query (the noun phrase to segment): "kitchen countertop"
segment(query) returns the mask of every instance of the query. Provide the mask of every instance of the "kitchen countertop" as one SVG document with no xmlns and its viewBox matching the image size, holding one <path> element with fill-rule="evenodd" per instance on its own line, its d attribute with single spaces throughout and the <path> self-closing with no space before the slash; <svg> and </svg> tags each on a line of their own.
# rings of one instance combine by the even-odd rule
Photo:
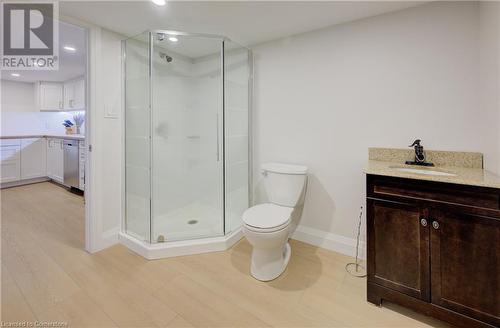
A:
<svg viewBox="0 0 500 328">
<path fill-rule="evenodd" d="M 378 175 L 412 179 L 430 181 L 449 183 L 464 185 L 498 188 L 500 189 L 500 176 L 486 170 L 478 168 L 472 168 L 449 166 L 424 167 L 413 165 L 408 165 L 387 161 L 369 160 L 364 170 L 364 173 L 372 175 Z M 396 168 L 409 168 L 423 170 L 430 170 L 455 174 L 455 176 L 439 176 L 400 171 Z"/>
<path fill-rule="evenodd" d="M 68 135 L 62 134 L 60 135 L 16 135 L 4 136 L 0 136 L 0 139 L 15 139 L 36 138 L 43 138 L 41 137 L 50 138 L 54 138 L 70 140 L 85 140 L 85 135 L 76 135 L 78 134 Z"/>
</svg>

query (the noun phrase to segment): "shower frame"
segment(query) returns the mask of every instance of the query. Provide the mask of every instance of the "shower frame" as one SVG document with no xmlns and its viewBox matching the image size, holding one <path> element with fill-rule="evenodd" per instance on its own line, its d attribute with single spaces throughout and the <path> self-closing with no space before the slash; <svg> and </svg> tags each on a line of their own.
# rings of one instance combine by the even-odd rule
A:
<svg viewBox="0 0 500 328">
<path fill-rule="evenodd" d="M 119 239 L 121 243 L 130 249 L 148 259 L 154 259 L 226 250 L 228 249 L 243 237 L 241 226 L 227 234 L 226 227 L 226 145 L 225 141 L 226 129 L 226 88 L 225 45 L 227 41 L 231 42 L 248 51 L 248 75 L 247 106 L 248 170 L 247 174 L 248 182 L 248 206 L 253 205 L 253 81 L 254 70 L 253 61 L 253 52 L 248 48 L 224 36 L 212 34 L 187 32 L 172 30 L 154 29 L 146 31 L 140 34 L 148 33 L 148 74 L 150 139 L 149 146 L 149 169 L 150 173 L 149 194 L 150 207 L 149 218 L 149 242 L 137 239 L 126 232 L 126 183 L 123 183 L 122 194 L 122 214 L 121 230 L 119 234 Z M 159 243 L 153 243 L 153 188 L 152 178 L 153 166 L 153 111 L 154 36 L 158 34 L 163 34 L 177 36 L 195 37 L 221 40 L 221 80 L 222 86 L 221 90 L 222 135 L 222 181 L 221 185 L 222 205 L 222 236 L 206 237 Z M 121 41 L 122 79 L 122 112 L 123 116 L 122 125 L 122 171 L 122 181 L 126 182 L 126 108 L 127 104 L 126 99 L 126 42 L 134 37 L 130 37 Z"/>
</svg>

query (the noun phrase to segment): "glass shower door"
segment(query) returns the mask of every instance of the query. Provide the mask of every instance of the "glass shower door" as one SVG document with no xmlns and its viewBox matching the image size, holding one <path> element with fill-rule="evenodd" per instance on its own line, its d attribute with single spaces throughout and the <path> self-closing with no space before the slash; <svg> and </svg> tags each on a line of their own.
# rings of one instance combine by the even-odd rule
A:
<svg viewBox="0 0 500 328">
<path fill-rule="evenodd" d="M 152 174 L 151 223 L 151 242 L 160 242 L 219 236 L 224 234 L 223 219 L 223 122 L 222 43 L 222 39 L 163 33 L 151 33 L 152 49 L 152 111 L 151 115 L 152 157 L 151 170 Z"/>
<path fill-rule="evenodd" d="M 151 195 L 150 174 L 150 107 L 149 48 L 149 33 L 144 33 L 138 36 L 123 41 L 123 47 L 125 79 L 125 184 L 126 209 L 125 231 L 130 235 L 140 240 L 150 242 L 150 199 Z"/>
<path fill-rule="evenodd" d="M 225 234 L 235 231 L 242 225 L 242 214 L 249 206 L 250 167 L 249 144 L 250 119 L 249 112 L 249 102 L 252 83 L 252 55 L 248 49 L 229 40 L 224 43 L 224 55 L 225 121 Z"/>
</svg>

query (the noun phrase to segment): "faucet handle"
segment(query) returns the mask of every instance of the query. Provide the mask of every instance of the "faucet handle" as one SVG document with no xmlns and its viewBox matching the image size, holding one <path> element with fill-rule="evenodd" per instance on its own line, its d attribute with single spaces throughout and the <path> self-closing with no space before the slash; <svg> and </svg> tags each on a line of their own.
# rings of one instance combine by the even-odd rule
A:
<svg viewBox="0 0 500 328">
<path fill-rule="evenodd" d="M 413 144 L 408 147 L 411 147 L 420 146 L 421 141 L 420 139 L 416 139 L 413 143 Z"/>
</svg>

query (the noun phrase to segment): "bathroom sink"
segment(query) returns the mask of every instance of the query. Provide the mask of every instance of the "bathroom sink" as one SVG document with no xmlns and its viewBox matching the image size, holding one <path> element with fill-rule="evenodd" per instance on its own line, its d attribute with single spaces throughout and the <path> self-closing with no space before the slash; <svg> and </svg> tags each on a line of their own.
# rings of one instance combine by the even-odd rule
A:
<svg viewBox="0 0 500 328">
<path fill-rule="evenodd" d="M 436 176 L 456 176 L 456 174 L 445 172 L 427 169 L 410 168 L 404 167 L 391 167 L 399 171 L 410 173 L 411 173 Z"/>
</svg>

